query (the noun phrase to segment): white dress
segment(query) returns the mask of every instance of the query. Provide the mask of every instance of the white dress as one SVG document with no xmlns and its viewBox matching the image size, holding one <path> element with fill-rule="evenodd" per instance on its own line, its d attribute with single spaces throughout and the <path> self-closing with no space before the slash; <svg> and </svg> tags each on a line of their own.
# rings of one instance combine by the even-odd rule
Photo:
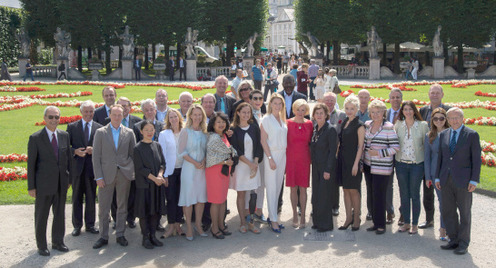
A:
<svg viewBox="0 0 496 268">
<path fill-rule="evenodd" d="M 205 169 L 198 169 L 191 163 L 185 160 L 183 162 L 181 173 L 181 182 L 178 206 L 190 206 L 199 203 L 205 203 L 207 199 Z M 181 131 L 178 143 L 179 152 L 179 156 L 183 158 L 188 155 L 196 161 L 200 162 L 206 157 L 206 145 L 207 139 L 206 134 L 201 131 L 195 131 L 189 128 L 183 128 Z"/>
<path fill-rule="evenodd" d="M 235 169 L 234 175 L 232 177 L 230 181 L 230 188 L 239 191 L 248 191 L 257 189 L 261 185 L 260 170 L 257 168 L 256 177 L 250 178 L 251 169 L 247 164 L 240 160 Z M 249 134 L 245 132 L 244 139 L 244 156 L 249 160 L 253 162 L 253 141 Z M 250 126 L 241 129 L 248 130 Z"/>
<path fill-rule="evenodd" d="M 324 94 L 326 90 L 325 87 L 325 83 L 324 79 L 323 79 L 319 77 L 315 79 L 315 85 L 316 85 L 314 93 L 317 100 L 323 99 Z"/>
</svg>

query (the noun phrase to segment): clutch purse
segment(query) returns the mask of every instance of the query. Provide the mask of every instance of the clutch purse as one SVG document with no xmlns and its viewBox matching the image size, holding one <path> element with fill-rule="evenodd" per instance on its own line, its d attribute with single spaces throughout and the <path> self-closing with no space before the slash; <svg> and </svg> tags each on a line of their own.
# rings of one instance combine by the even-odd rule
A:
<svg viewBox="0 0 496 268">
<path fill-rule="evenodd" d="M 223 175 L 228 176 L 229 174 L 229 166 L 227 165 L 222 165 L 221 172 Z"/>
</svg>

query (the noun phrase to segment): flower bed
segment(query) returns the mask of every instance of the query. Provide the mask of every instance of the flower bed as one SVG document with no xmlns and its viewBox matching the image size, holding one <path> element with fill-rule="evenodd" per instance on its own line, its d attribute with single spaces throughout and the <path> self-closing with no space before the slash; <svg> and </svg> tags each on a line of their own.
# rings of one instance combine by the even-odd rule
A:
<svg viewBox="0 0 496 268">
<path fill-rule="evenodd" d="M 88 91 L 82 91 L 84 92 L 79 91 L 75 93 L 61 93 L 42 95 L 30 95 L 30 98 L 35 99 L 58 98 L 63 98 L 76 97 L 93 95 L 93 93 Z"/>
<path fill-rule="evenodd" d="M 0 167 L 0 181 L 9 181 L 22 180 L 26 180 L 27 178 L 27 172 L 26 168 L 15 166 L 17 167 L 12 168 L 8 168 Z"/>
<path fill-rule="evenodd" d="M 3 163 L 20 162 L 26 162 L 27 160 L 27 155 L 25 154 L 20 154 L 12 153 L 14 154 L 4 155 L 0 155 L 0 162 Z"/>
<path fill-rule="evenodd" d="M 58 124 L 68 124 L 79 120 L 83 117 L 80 115 L 75 115 L 73 116 L 61 116 L 60 119 L 60 123 Z M 40 122 L 36 122 L 35 125 L 37 126 L 46 125 L 46 122 L 44 121 Z"/>
<path fill-rule="evenodd" d="M 482 164 L 487 166 L 490 167 L 495 167 L 496 165 L 496 157 L 491 153 L 490 152 L 486 154 L 482 152 L 481 154 L 481 158 Z"/>
<path fill-rule="evenodd" d="M 490 153 L 496 152 L 496 146 L 493 142 L 483 141 L 485 140 L 480 140 L 480 142 L 481 148 L 483 152 L 487 153 L 492 152 Z"/>
<path fill-rule="evenodd" d="M 4 87 L 0 87 L 0 92 L 28 92 L 41 91 L 45 91 L 47 90 L 37 87 L 17 87 L 17 88 L 9 86 L 2 86 Z M 0 84 L 1 86 L 1 82 Z"/>
<path fill-rule="evenodd" d="M 469 125 L 480 125 L 495 126 L 496 124 L 496 117 L 479 117 L 477 118 L 465 118 L 464 120 L 464 124 Z"/>
</svg>

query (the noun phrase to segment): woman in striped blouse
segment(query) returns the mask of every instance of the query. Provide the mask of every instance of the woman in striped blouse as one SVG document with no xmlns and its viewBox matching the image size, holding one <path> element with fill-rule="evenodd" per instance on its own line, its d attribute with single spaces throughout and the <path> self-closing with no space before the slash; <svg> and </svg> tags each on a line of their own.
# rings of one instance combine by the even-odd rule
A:
<svg viewBox="0 0 496 268">
<path fill-rule="evenodd" d="M 366 230 L 369 231 L 374 231 L 378 234 L 384 234 L 386 223 L 386 196 L 388 179 L 393 170 L 393 156 L 400 148 L 397 135 L 395 133 L 393 124 L 389 122 L 385 119 L 385 112 L 387 109 L 386 105 L 381 100 L 374 100 L 369 105 L 368 109 L 371 120 L 365 122 L 365 141 L 364 166 L 363 168 L 365 176 L 367 188 L 367 196 L 372 199 L 372 217 L 374 225 Z"/>
</svg>

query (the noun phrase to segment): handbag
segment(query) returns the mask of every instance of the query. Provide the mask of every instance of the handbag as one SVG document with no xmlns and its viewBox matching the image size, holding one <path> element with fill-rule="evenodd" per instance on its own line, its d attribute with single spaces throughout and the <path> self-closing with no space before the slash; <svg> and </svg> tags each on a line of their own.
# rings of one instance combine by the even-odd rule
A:
<svg viewBox="0 0 496 268">
<path fill-rule="evenodd" d="M 229 176 L 229 166 L 225 164 L 223 164 L 221 169 L 221 173 L 226 176 Z"/>
<path fill-rule="evenodd" d="M 336 85 L 333 90 L 333 93 L 338 94 L 342 92 L 339 86 L 339 84 L 336 84 Z"/>
</svg>

